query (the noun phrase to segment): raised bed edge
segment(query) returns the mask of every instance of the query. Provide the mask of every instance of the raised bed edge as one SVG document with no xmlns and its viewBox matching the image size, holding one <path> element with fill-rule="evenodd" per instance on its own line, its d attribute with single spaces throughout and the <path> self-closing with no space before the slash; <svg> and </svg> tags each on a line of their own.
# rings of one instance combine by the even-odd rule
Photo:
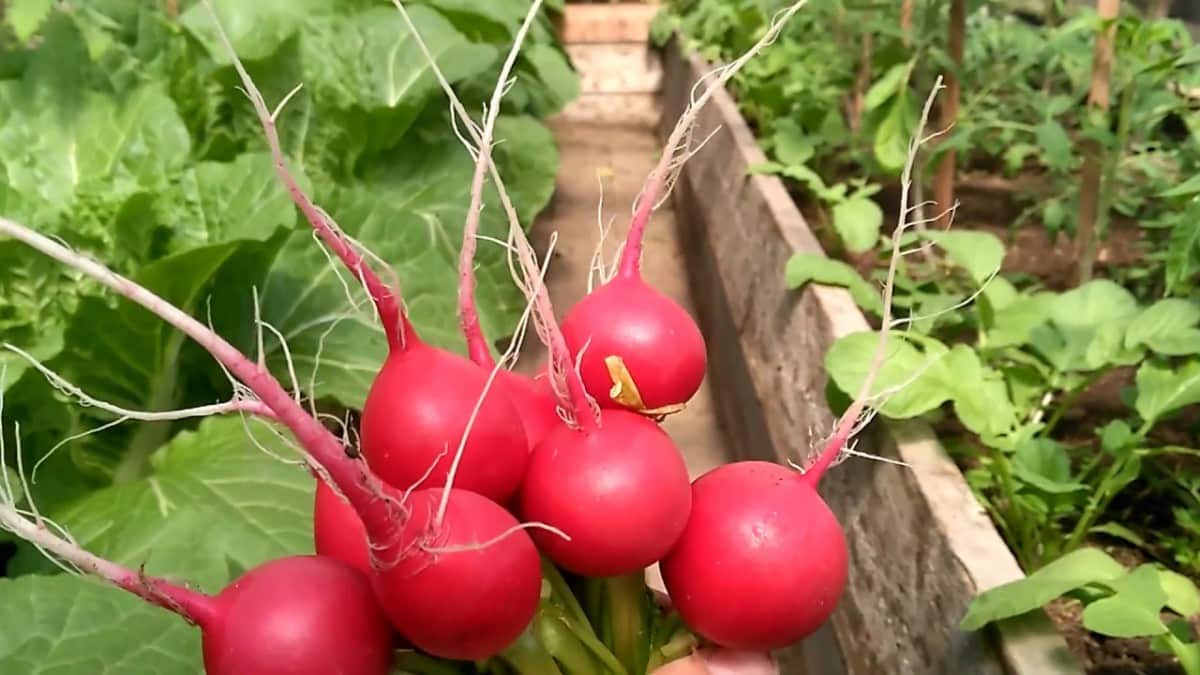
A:
<svg viewBox="0 0 1200 675">
<path fill-rule="evenodd" d="M 962 632 L 957 624 L 975 593 L 1023 576 L 1015 559 L 927 425 L 912 422 L 879 424 L 864 442 L 868 451 L 898 458 L 908 469 L 855 458 L 831 472 L 822 492 L 845 526 L 851 557 L 851 580 L 831 623 L 832 641 L 841 659 L 830 659 L 828 634 L 805 643 L 810 675 L 904 673 L 1043 675 L 1080 675 L 1083 670 L 1041 612 L 981 633 Z M 718 413 L 730 436 L 732 458 L 782 460 L 810 452 L 831 428 L 832 417 L 825 403 L 824 353 L 839 336 L 868 329 L 868 323 L 844 289 L 813 286 L 798 294 L 783 284 L 784 263 L 794 252 L 824 253 L 779 178 L 749 174 L 747 168 L 766 159 L 732 98 L 722 91 L 701 112 L 697 132 L 698 139 L 720 126 L 722 130 L 687 164 L 674 192 L 682 237 L 701 322 L 709 338 L 713 385 L 719 394 Z M 665 49 L 662 134 L 664 138 L 689 100 L 691 86 L 711 67 L 699 58 L 684 56 L 676 40 Z"/>
</svg>

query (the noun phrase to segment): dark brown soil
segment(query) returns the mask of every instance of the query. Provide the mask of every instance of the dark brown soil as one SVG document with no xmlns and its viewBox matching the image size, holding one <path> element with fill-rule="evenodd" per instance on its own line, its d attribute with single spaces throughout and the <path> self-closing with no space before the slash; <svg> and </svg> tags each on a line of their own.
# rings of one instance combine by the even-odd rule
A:
<svg viewBox="0 0 1200 675">
<path fill-rule="evenodd" d="M 1078 601 L 1059 598 L 1046 607 L 1047 613 L 1059 632 L 1064 636 L 1072 652 L 1082 660 L 1084 668 L 1089 675 L 1183 675 L 1183 670 L 1172 656 L 1157 653 L 1151 650 L 1148 639 L 1134 639 L 1112 638 L 1089 632 L 1081 624 L 1082 607 Z"/>
</svg>

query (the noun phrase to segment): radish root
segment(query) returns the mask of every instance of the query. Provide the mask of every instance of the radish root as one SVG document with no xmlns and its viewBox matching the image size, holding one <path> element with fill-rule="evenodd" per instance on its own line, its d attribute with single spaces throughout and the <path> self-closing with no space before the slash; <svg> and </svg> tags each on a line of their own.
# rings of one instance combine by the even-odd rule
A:
<svg viewBox="0 0 1200 675">
<path fill-rule="evenodd" d="M 941 131 L 926 137 L 924 133 L 934 101 L 944 87 L 942 78 L 939 76 L 925 102 L 919 122 L 908 146 L 907 157 L 901 176 L 901 200 L 897 226 L 892 236 L 892 252 L 882 296 L 883 314 L 878 344 L 858 394 L 843 415 L 839 418 L 832 434 L 814 463 L 803 472 L 803 477 L 815 486 L 828 468 L 840 460 L 846 453 L 846 447 L 851 438 L 862 430 L 876 414 L 878 407 L 870 404 L 876 397 L 871 392 L 886 360 L 889 334 L 893 328 L 892 301 L 897 270 L 903 255 L 902 242 L 904 233 L 914 224 L 909 217 L 912 210 L 907 203 L 911 192 L 913 166 L 922 145 L 945 132 Z"/>
</svg>

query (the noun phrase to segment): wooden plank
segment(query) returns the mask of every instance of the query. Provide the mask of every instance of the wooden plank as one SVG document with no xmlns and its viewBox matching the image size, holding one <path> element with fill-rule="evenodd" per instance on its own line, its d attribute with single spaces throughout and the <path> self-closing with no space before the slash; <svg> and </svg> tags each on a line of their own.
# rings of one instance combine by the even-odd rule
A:
<svg viewBox="0 0 1200 675">
<path fill-rule="evenodd" d="M 566 45 L 567 54 L 580 76 L 580 89 L 583 94 L 621 94 L 658 92 L 661 88 L 662 75 L 660 57 L 644 43 L 627 44 L 588 44 Z"/>
<path fill-rule="evenodd" d="M 633 127 L 647 129 L 653 129 L 660 116 L 657 95 L 646 93 L 633 94 L 583 94 L 571 102 L 557 116 L 563 120 L 574 123 L 602 125 L 612 127 Z"/>
<path fill-rule="evenodd" d="M 967 633 L 957 628 L 969 600 L 979 591 L 1022 576 L 1015 560 L 927 426 L 911 423 L 878 425 L 861 440 L 866 451 L 906 461 L 910 468 L 860 460 L 845 462 L 825 479 L 822 492 L 843 523 L 852 560 L 851 579 L 830 625 L 833 640 L 806 645 L 810 672 L 868 675 L 895 673 L 998 675 L 1074 675 L 1083 671 L 1067 657 L 1063 639 L 1036 621 L 1005 625 L 999 632 Z M 717 405 L 736 457 L 792 459 L 809 455 L 830 431 L 833 418 L 825 403 L 824 353 L 836 338 L 869 327 L 845 290 L 816 286 L 796 294 L 783 283 L 784 263 L 796 252 L 821 253 L 821 249 L 782 183 L 774 177 L 748 175 L 748 167 L 765 159 L 730 96 L 719 93 L 699 117 L 697 137 L 722 129 L 686 166 L 674 193 L 690 275 L 710 349 L 715 390 L 727 394 Z M 663 137 L 686 104 L 691 86 L 708 67 L 697 59 L 684 59 L 673 44 L 665 53 Z M 836 662 L 815 667 L 818 656 Z"/>
<path fill-rule="evenodd" d="M 659 10 L 658 3 L 620 3 L 616 4 L 567 4 L 560 18 L 558 27 L 560 39 L 567 44 L 626 43 L 643 43 L 647 41 L 651 22 Z"/>
</svg>

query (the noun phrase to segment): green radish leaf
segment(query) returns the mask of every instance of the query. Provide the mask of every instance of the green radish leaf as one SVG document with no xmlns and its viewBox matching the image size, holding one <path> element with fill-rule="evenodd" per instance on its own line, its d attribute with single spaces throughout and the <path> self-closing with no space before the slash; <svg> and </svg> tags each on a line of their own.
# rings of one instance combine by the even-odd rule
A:
<svg viewBox="0 0 1200 675">
<path fill-rule="evenodd" d="M 198 675 L 203 671 L 200 665 L 200 632 L 180 619 L 125 592 L 93 580 L 67 575 L 44 576 L 31 575 L 0 579 L 0 655 L 0 672 L 36 675 Z"/>
<path fill-rule="evenodd" d="M 1048 293 L 1038 293 L 1030 295 L 1022 294 L 1010 303 L 995 310 L 987 336 L 987 346 L 994 348 L 1027 344 L 1030 340 L 1034 329 L 1048 320 L 1055 305 L 1056 295 Z"/>
<path fill-rule="evenodd" d="M 18 40 L 23 42 L 29 39 L 37 30 L 52 11 L 54 0 L 10 0 L 4 12 L 4 20 L 12 29 Z"/>
<path fill-rule="evenodd" d="M 965 630 L 977 630 L 992 622 L 1020 615 L 1039 608 L 1063 594 L 1093 583 L 1110 581 L 1126 574 L 1125 568 L 1107 554 L 1095 548 L 1082 548 L 1065 555 L 1023 579 L 1007 583 L 985 591 L 972 600 L 960 625 Z"/>
<path fill-rule="evenodd" d="M 909 132 L 907 122 L 909 101 L 906 92 L 896 97 L 890 108 L 875 132 L 873 148 L 876 160 L 884 170 L 890 173 L 898 172 L 906 160 L 909 141 Z"/>
<path fill-rule="evenodd" d="M 1192 580 L 1176 572 L 1165 569 L 1159 569 L 1159 579 L 1166 597 L 1165 604 L 1169 609 L 1186 618 L 1194 617 L 1200 614 L 1200 591 Z"/>
<path fill-rule="evenodd" d="M 100 490 L 72 503 L 50 510 L 46 515 L 66 529 L 81 546 L 98 555 L 132 567 L 146 563 L 150 574 L 183 576 L 211 591 L 230 580 L 231 567 L 244 570 L 278 556 L 312 552 L 311 515 L 314 480 L 299 463 L 299 456 L 265 425 L 234 416 L 205 420 L 196 431 L 181 432 L 153 457 L 153 472 L 145 478 Z M 22 569 L 53 569 L 37 552 L 25 548 L 18 563 Z M 163 613 L 164 621 L 179 621 L 170 614 Z"/>
<path fill-rule="evenodd" d="M 1173 367 L 1150 361 L 1144 362 L 1139 368 L 1136 375 L 1137 394 L 1134 406 L 1140 416 L 1147 421 L 1158 420 L 1167 414 L 1187 405 L 1200 402 L 1200 359 L 1193 358 L 1180 367 Z"/>
<path fill-rule="evenodd" d="M 1190 177 L 1181 183 L 1165 190 L 1159 193 L 1158 196 L 1163 198 L 1190 197 L 1200 194 L 1200 173 Z"/>
<path fill-rule="evenodd" d="M 975 232 L 962 230 L 928 231 L 923 236 L 937 244 L 954 263 L 965 269 L 974 281 L 981 285 L 999 271 L 1005 253 L 1003 243 L 994 235 L 984 232 Z"/>
<path fill-rule="evenodd" d="M 1200 321 L 1200 307 L 1191 301 L 1180 299 L 1163 299 L 1143 310 L 1131 323 L 1125 337 L 1125 346 L 1129 348 L 1143 345 L 1160 354 L 1179 356 L 1200 353 L 1200 329 L 1195 328 Z"/>
<path fill-rule="evenodd" d="M 984 365 L 977 352 L 965 345 L 956 345 L 945 360 L 946 385 L 952 393 L 954 409 L 961 422 L 969 429 L 985 437 L 1002 435 L 1010 431 L 1017 424 L 1017 414 L 1008 392 L 1003 376 L 997 371 Z"/>
<path fill-rule="evenodd" d="M 818 254 L 797 253 L 788 261 L 785 272 L 788 288 L 801 289 L 809 282 L 846 288 L 856 303 L 865 310 L 878 315 L 882 314 L 882 302 L 879 292 L 872 284 L 861 277 L 855 269 L 843 262 Z"/>
<path fill-rule="evenodd" d="M 1098 600 L 1086 606 L 1082 614 L 1082 623 L 1088 630 L 1108 636 L 1129 638 L 1159 635 L 1167 632 L 1167 628 L 1160 619 L 1157 610 L 1148 609 L 1136 603 L 1129 602 L 1127 596 L 1121 595 Z"/>
<path fill-rule="evenodd" d="M 852 252 L 861 253 L 872 249 L 878 241 L 883 218 L 883 211 L 876 202 L 865 196 L 835 203 L 832 210 L 833 225 L 844 245 Z"/>
<path fill-rule="evenodd" d="M 878 108 L 907 87 L 908 80 L 912 70 L 913 62 L 910 61 L 893 66 L 869 88 L 863 100 L 864 111 L 869 112 Z"/>
<path fill-rule="evenodd" d="M 1139 312 L 1137 301 L 1129 291 L 1112 281 L 1105 279 L 1091 281 L 1075 289 L 1059 295 L 1055 303 L 1055 322 L 1061 325 L 1096 327 L 1115 322 L 1124 322 L 1133 319 Z"/>
<path fill-rule="evenodd" d="M 244 2 L 240 0 L 212 0 L 213 11 L 240 58 L 251 61 L 264 59 L 272 55 L 285 41 L 296 33 L 307 19 L 328 13 L 336 9 L 337 4 L 318 0 L 263 0 L 255 2 Z M 205 46 L 211 58 L 219 64 L 227 65 L 231 62 L 217 32 L 217 25 L 203 3 L 197 2 L 179 16 L 179 22 Z"/>
<path fill-rule="evenodd" d="M 1145 548 L 1147 545 L 1144 539 L 1135 532 L 1124 526 L 1115 522 L 1111 522 L 1089 528 L 1089 532 L 1109 535 L 1121 539 L 1138 547 Z"/>
<path fill-rule="evenodd" d="M 1184 213 L 1175 222 L 1172 228 L 1166 251 L 1165 270 L 1166 284 L 1168 292 L 1173 292 L 1189 283 L 1200 270 L 1200 200 L 1194 200 Z"/>
<path fill-rule="evenodd" d="M 532 109 L 539 114 L 548 116 L 557 113 L 569 102 L 580 95 L 580 83 L 579 78 L 562 52 L 549 44 L 533 43 L 523 48 L 522 56 L 525 62 L 531 65 L 536 81 L 535 86 L 527 87 L 534 101 Z M 520 13 L 525 14 L 523 8 Z"/>
<path fill-rule="evenodd" d="M 1073 157 L 1071 140 L 1063 126 L 1053 119 L 1046 119 L 1035 128 L 1035 135 L 1042 152 L 1043 162 L 1051 169 L 1057 171 L 1065 171 L 1070 167 Z"/>
<path fill-rule="evenodd" d="M 1038 489 L 1051 494 L 1063 494 L 1088 489 L 1085 485 L 1076 480 L 1072 481 L 1070 459 L 1064 447 L 1053 439 L 1040 438 L 1027 440 L 1019 445 L 1013 457 L 1013 474 L 1022 481 Z"/>
<path fill-rule="evenodd" d="M 915 417 L 935 409 L 951 398 L 953 389 L 945 385 L 949 376 L 944 361 L 950 351 L 945 346 L 933 339 L 923 339 L 924 352 L 911 341 L 911 337 L 895 331 L 889 338 L 882 369 L 876 379 L 872 393 L 892 392 L 879 407 L 881 413 L 889 418 L 902 419 Z M 852 396 L 857 396 L 878 345 L 878 332 L 859 332 L 842 337 L 831 346 L 826 356 L 826 368 L 831 378 L 842 391 Z"/>
<path fill-rule="evenodd" d="M 772 137 L 774 153 L 780 162 L 790 165 L 804 165 L 811 159 L 814 153 L 814 142 L 794 120 L 784 119 L 776 123 Z"/>
</svg>

